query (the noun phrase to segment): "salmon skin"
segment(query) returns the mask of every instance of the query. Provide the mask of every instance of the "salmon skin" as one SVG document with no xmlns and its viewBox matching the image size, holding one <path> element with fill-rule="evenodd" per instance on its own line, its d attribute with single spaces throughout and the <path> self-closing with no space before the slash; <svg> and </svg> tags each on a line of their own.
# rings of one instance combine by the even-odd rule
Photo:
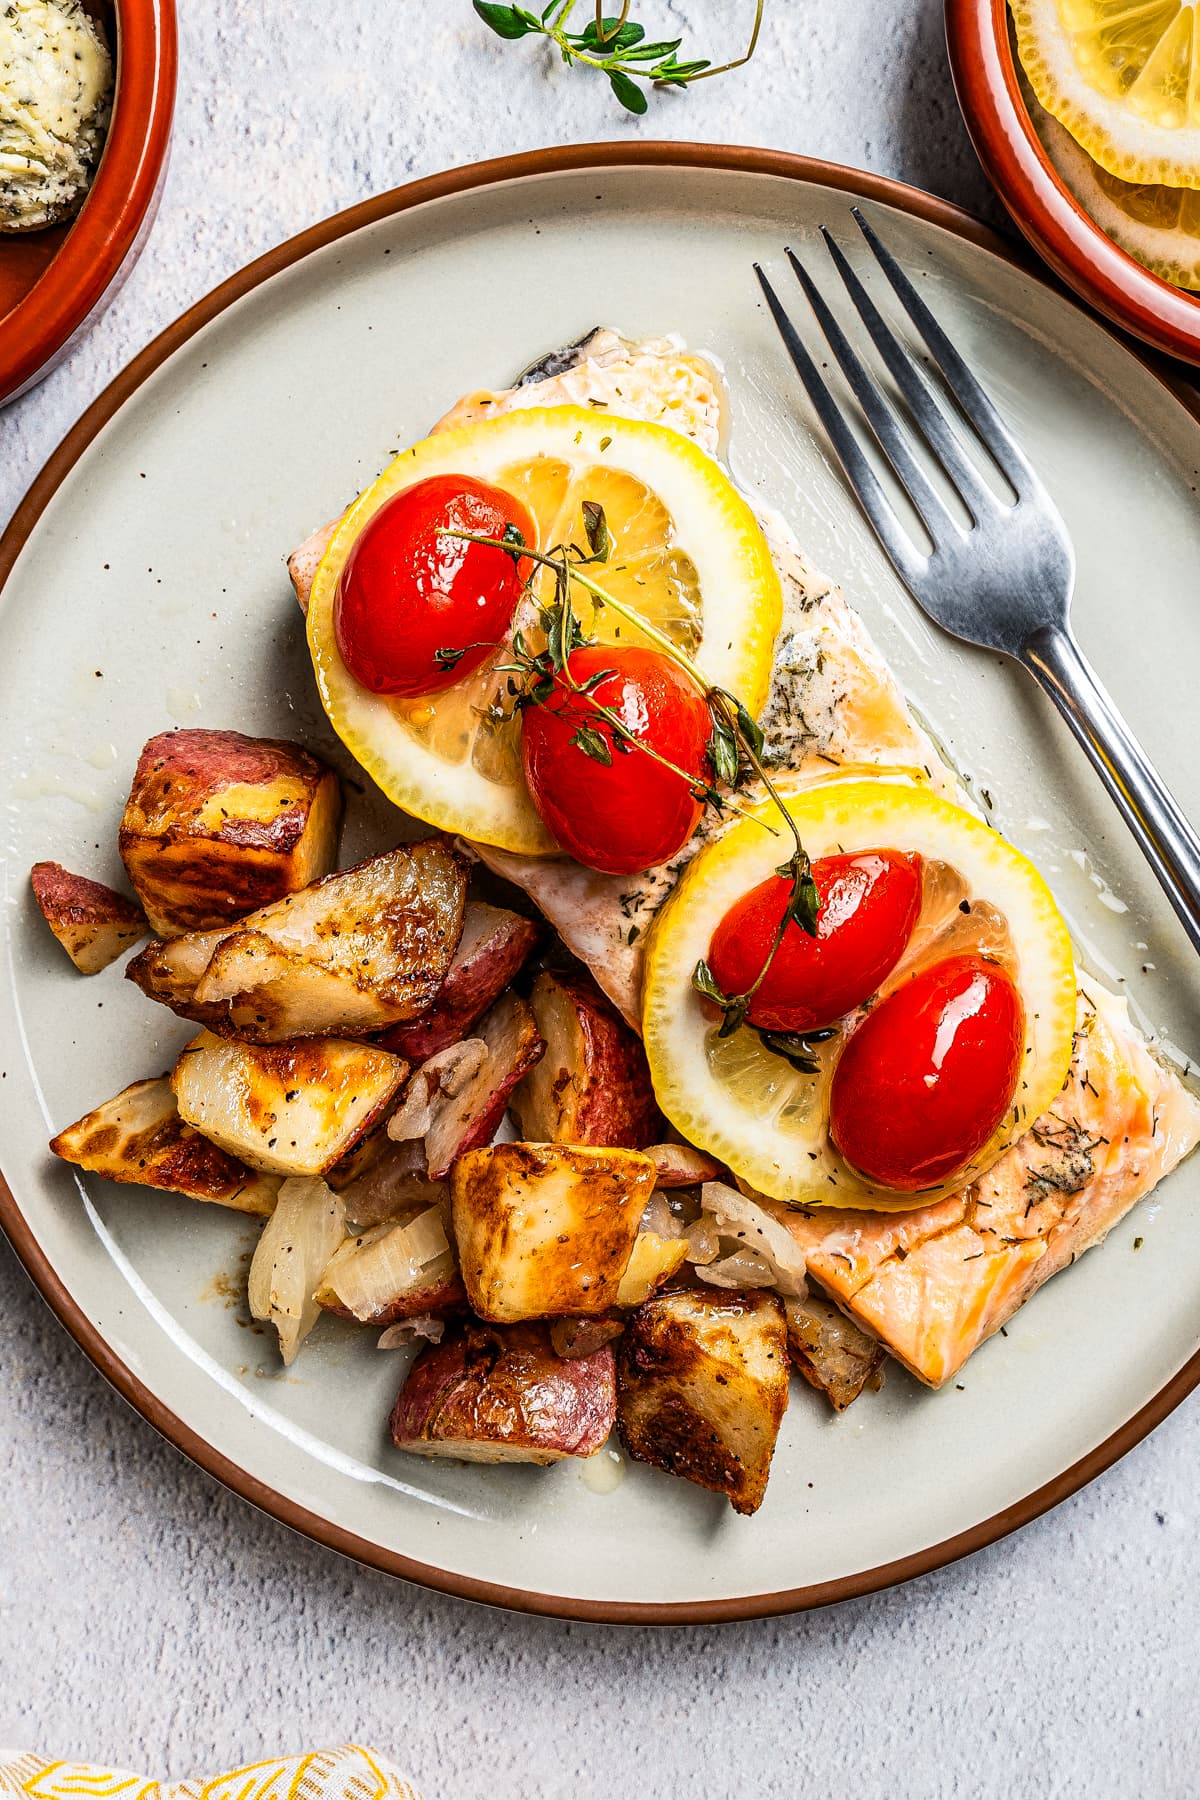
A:
<svg viewBox="0 0 1200 1800">
<path fill-rule="evenodd" d="M 1074 1055 L 1068 1079 L 1058 1100 L 977 1184 L 935 1204 L 887 1214 L 826 1208 L 803 1213 L 768 1201 L 803 1247 L 810 1272 L 837 1305 L 923 1382 L 938 1388 L 1051 1276 L 1096 1243 L 1200 1142 L 1200 1101 L 1151 1052 L 1122 1001 L 1081 975 Z M 857 764 L 918 770 L 938 791 L 971 805 L 906 701 L 862 621 L 836 586 L 809 566 L 785 521 L 760 510 L 760 521 L 782 580 L 784 609 L 768 699 L 761 718 L 771 767 L 814 778 Z M 616 414 L 671 423 L 716 455 L 724 427 L 722 386 L 710 365 L 667 338 L 631 345 L 604 327 L 541 362 L 515 387 L 467 394 L 434 429 L 456 426 L 509 410 L 600 400 Z M 528 894 L 630 1022 L 639 1029 L 645 932 L 697 849 L 724 824 L 710 815 L 673 863 L 632 877 L 603 876 L 564 857 L 523 857 L 477 843 L 466 848 Z M 336 521 L 315 532 L 288 561 L 302 608 Z"/>
</svg>

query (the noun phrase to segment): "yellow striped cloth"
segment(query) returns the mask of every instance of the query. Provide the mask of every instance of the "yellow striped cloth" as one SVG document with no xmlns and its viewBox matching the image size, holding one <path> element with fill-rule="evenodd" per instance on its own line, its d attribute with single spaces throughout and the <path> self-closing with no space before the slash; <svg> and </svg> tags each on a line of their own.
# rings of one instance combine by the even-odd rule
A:
<svg viewBox="0 0 1200 1800">
<path fill-rule="evenodd" d="M 122 1771 L 76 1762 L 51 1760 L 33 1753 L 0 1751 L 0 1800 L 422 1800 L 419 1794 L 384 1757 L 356 1745 L 336 1749 L 262 1761 L 218 1775 L 168 1783 Z"/>
</svg>

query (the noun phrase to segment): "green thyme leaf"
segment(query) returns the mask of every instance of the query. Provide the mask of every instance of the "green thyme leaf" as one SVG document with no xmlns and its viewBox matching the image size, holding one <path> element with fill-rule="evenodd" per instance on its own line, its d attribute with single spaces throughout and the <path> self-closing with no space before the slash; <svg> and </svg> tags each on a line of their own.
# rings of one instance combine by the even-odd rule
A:
<svg viewBox="0 0 1200 1800">
<path fill-rule="evenodd" d="M 603 506 L 595 501 L 583 500 L 582 511 L 586 537 L 593 561 L 603 564 L 607 562 L 611 553 L 612 541 Z"/>
<path fill-rule="evenodd" d="M 512 5 L 495 4 L 488 0 L 473 0 L 474 10 L 483 22 L 496 34 L 508 40 L 515 40 L 541 28 L 539 20 L 531 25 L 518 8 Z"/>
<path fill-rule="evenodd" d="M 579 35 L 579 46 L 590 50 L 599 50 L 610 53 L 627 50 L 631 47 L 640 43 L 645 36 L 644 27 L 632 21 L 623 21 L 618 17 L 606 17 L 599 21 L 593 18 Z"/>
<path fill-rule="evenodd" d="M 716 778 L 731 788 L 737 785 L 740 769 L 740 757 L 736 738 L 726 719 L 714 712 L 712 716 L 713 730 L 708 749 L 708 757 Z"/>
<path fill-rule="evenodd" d="M 519 527 L 510 522 L 505 525 L 502 535 L 504 542 L 510 547 L 508 552 L 512 557 L 514 564 L 519 564 L 520 558 L 520 552 L 527 548 L 527 542 Z"/>
<path fill-rule="evenodd" d="M 648 110 L 648 99 L 646 94 L 630 76 L 619 70 L 609 71 L 609 82 L 615 96 L 623 107 L 633 115 L 642 115 Z"/>
<path fill-rule="evenodd" d="M 440 648 L 434 651 L 434 660 L 440 669 L 447 671 L 456 667 L 466 653 L 465 648 Z"/>
<path fill-rule="evenodd" d="M 797 1034 L 758 1030 L 758 1037 L 766 1049 L 786 1061 L 794 1069 L 801 1073 L 816 1074 L 820 1068 L 819 1061 L 812 1055 L 808 1040 Z"/>
<path fill-rule="evenodd" d="M 820 900 L 809 859 L 803 851 L 797 850 L 788 867 L 793 886 L 786 913 L 787 919 L 795 921 L 809 936 L 816 937 Z"/>
<path fill-rule="evenodd" d="M 743 703 L 739 701 L 736 704 L 737 727 L 751 748 L 755 757 L 762 757 L 765 741 L 764 736 L 759 726 Z"/>
<path fill-rule="evenodd" d="M 613 760 L 611 747 L 607 738 L 593 726 L 584 724 L 578 727 L 570 739 L 570 743 L 594 761 L 605 766 L 611 766 Z"/>
<path fill-rule="evenodd" d="M 728 1002 L 728 998 L 715 979 L 707 962 L 702 958 L 696 963 L 692 976 L 692 985 L 695 990 L 724 1009 Z"/>
</svg>

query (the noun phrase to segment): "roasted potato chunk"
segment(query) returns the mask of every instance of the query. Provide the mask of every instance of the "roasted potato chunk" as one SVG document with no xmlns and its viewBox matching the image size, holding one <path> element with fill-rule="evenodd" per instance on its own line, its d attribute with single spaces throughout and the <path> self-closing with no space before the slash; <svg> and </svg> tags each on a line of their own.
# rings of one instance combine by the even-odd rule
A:
<svg viewBox="0 0 1200 1800">
<path fill-rule="evenodd" d="M 530 998 L 538 1028 L 547 1046 L 545 1055 L 514 1096 L 513 1106 L 523 1137 L 532 1142 L 555 1142 L 641 1149 L 663 1137 L 666 1125 L 655 1100 L 649 1069 L 641 1042 L 589 976 L 544 972 L 534 982 Z"/>
<path fill-rule="evenodd" d="M 141 908 L 106 885 L 70 872 L 57 862 L 43 861 L 32 866 L 31 880 L 34 896 L 46 922 L 79 971 L 88 975 L 100 972 L 132 944 L 148 933 L 149 924 Z"/>
<path fill-rule="evenodd" d="M 466 1038 L 520 970 L 538 940 L 538 928 L 522 915 L 478 902 L 469 902 L 464 910 L 462 934 L 445 979 L 433 1005 L 413 1020 L 392 1027 L 379 1041 L 413 1063 L 424 1061 Z"/>
<path fill-rule="evenodd" d="M 637 1152 L 565 1145 L 501 1143 L 460 1156 L 451 1172 L 452 1220 L 469 1301 L 480 1318 L 500 1322 L 601 1313 L 614 1304 L 654 1182 L 653 1164 Z"/>
<path fill-rule="evenodd" d="M 478 1027 L 478 1035 L 433 1056 L 416 1072 L 400 1106 L 387 1128 L 395 1142 L 423 1139 L 427 1171 L 432 1180 L 444 1179 L 456 1159 L 468 1151 L 492 1142 L 516 1085 L 544 1051 L 529 1005 L 509 992 L 498 1001 Z"/>
<path fill-rule="evenodd" d="M 785 1300 L 788 1346 L 794 1366 L 810 1385 L 826 1396 L 836 1411 L 842 1412 L 868 1387 L 881 1387 L 886 1350 L 828 1300 L 811 1293 L 806 1298 Z"/>
<path fill-rule="evenodd" d="M 64 1160 L 113 1181 L 164 1190 L 252 1214 L 269 1215 L 274 1208 L 280 1184 L 278 1176 L 260 1173 L 226 1152 L 182 1120 L 167 1076 L 136 1082 L 50 1140 L 50 1149 Z"/>
<path fill-rule="evenodd" d="M 181 1054 L 170 1079 L 181 1117 L 216 1143 L 257 1170 L 291 1176 L 319 1176 L 342 1157 L 387 1114 L 407 1075 L 406 1063 L 373 1045 L 332 1038 L 310 1038 L 283 1045 L 256 1046 L 225 1040 L 203 1031 Z"/>
<path fill-rule="evenodd" d="M 618 1346 L 618 1428 L 630 1456 L 726 1496 L 737 1512 L 750 1515 L 762 1503 L 777 1435 L 788 1401 L 787 1341 L 783 1306 L 778 1297 L 762 1290 L 720 1294 L 685 1289 L 652 1298 L 634 1313 Z"/>
<path fill-rule="evenodd" d="M 152 998 L 217 1032 L 252 1042 L 275 1043 L 306 1035 L 366 1035 L 423 1011 L 437 994 L 451 964 L 462 926 L 467 874 L 465 859 L 440 838 L 409 844 L 329 876 L 242 920 L 238 929 L 189 934 L 150 946 L 131 961 L 126 973 Z"/>
<path fill-rule="evenodd" d="M 570 1457 L 590 1457 L 603 1446 L 612 1428 L 615 1411 L 614 1357 L 608 1344 L 587 1356 L 565 1359 L 554 1354 L 545 1325 L 522 1324 L 499 1329 L 470 1324 L 417 1356 L 389 1419 L 392 1441 L 398 1448 L 421 1455 L 487 1463 L 526 1462 L 544 1465 Z"/>
<path fill-rule="evenodd" d="M 218 926 L 304 887 L 333 867 L 341 812 L 340 786 L 336 774 L 298 745 L 281 740 L 257 739 L 226 730 L 184 729 L 157 734 L 142 749 L 117 839 L 124 864 L 156 932 L 165 937 Z"/>
</svg>

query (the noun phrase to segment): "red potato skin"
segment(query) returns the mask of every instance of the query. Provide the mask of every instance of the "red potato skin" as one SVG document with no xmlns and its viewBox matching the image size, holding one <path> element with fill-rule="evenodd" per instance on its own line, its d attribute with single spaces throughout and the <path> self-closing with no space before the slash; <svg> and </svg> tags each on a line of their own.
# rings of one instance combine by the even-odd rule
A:
<svg viewBox="0 0 1200 1800">
<path fill-rule="evenodd" d="M 279 899 L 326 873 L 332 867 L 341 808 L 337 775 L 300 746 L 284 740 L 250 738 L 233 730 L 181 729 L 152 736 L 141 751 L 119 833 L 118 846 L 131 880 L 156 930 L 163 936 L 214 928 Z M 238 817 L 235 804 L 222 817 L 219 796 L 224 789 L 281 786 L 280 806 L 268 820 Z"/>
<path fill-rule="evenodd" d="M 516 913 L 501 912 L 494 928 L 464 955 L 455 956 L 436 1001 L 421 1016 L 391 1028 L 378 1039 L 381 1044 L 416 1065 L 470 1036 L 471 1030 L 518 973 L 541 936 L 537 925 Z"/>
<path fill-rule="evenodd" d="M 534 1066 L 543 1054 L 544 1046 L 540 1037 L 531 1037 L 522 1047 L 520 1058 L 506 1073 L 500 1086 L 494 1093 L 486 1111 L 477 1118 L 457 1146 L 456 1157 L 491 1144 L 507 1109 L 513 1092 L 530 1068 Z M 450 1171 L 443 1169 L 438 1172 L 437 1178 L 443 1177 Z"/>
<path fill-rule="evenodd" d="M 546 1325 L 530 1324 L 487 1328 L 472 1324 L 419 1354 L 397 1399 L 390 1418 L 391 1440 L 400 1449 L 445 1443 L 449 1446 L 485 1446 L 490 1442 L 507 1450 L 512 1459 L 544 1462 L 593 1455 L 607 1440 L 616 1418 L 616 1363 L 610 1344 L 585 1357 L 564 1359 L 554 1355 Z"/>
<path fill-rule="evenodd" d="M 149 931 L 149 923 L 140 906 L 102 883 L 72 873 L 55 861 L 41 861 L 32 866 L 30 879 L 34 897 L 50 929 L 82 973 L 97 973 Z"/>
<path fill-rule="evenodd" d="M 554 972 L 538 979 L 554 983 L 573 1008 L 581 1037 L 581 1068 L 564 1070 L 554 1079 L 561 1114 L 559 1127 L 552 1133 L 552 1139 L 581 1145 L 641 1150 L 665 1137 L 666 1122 L 655 1100 L 649 1068 L 642 1043 L 589 975 Z M 534 1132 L 522 1125 L 528 1136 L 542 1136 L 541 1130 Z"/>
<path fill-rule="evenodd" d="M 466 1293 L 460 1278 L 456 1273 L 452 1278 L 438 1284 L 411 1290 L 400 1296 L 369 1319 L 364 1320 L 339 1303 L 321 1300 L 322 1309 L 340 1318 L 380 1328 L 414 1317 L 448 1318 L 466 1310 Z"/>
<path fill-rule="evenodd" d="M 727 1172 L 724 1165 L 711 1156 L 690 1146 L 667 1143 L 656 1143 L 645 1147 L 645 1152 L 655 1165 L 656 1187 L 660 1189 L 674 1189 L 694 1186 L 725 1178 Z"/>
<path fill-rule="evenodd" d="M 588 1093 L 577 1115 L 578 1142 L 620 1148 L 640 1149 L 661 1139 L 666 1123 L 656 1103 L 643 1045 L 589 975 L 567 977 L 563 983 L 575 999 L 584 1037 L 589 1081 Z"/>
<path fill-rule="evenodd" d="M 431 1158 L 427 1174 L 434 1180 L 444 1180 L 456 1160 L 467 1152 L 489 1145 L 495 1136 L 515 1090 L 526 1075 L 542 1058 L 546 1045 L 537 1030 L 532 1011 L 523 1001 L 515 1000 L 515 1007 L 520 1016 L 520 1036 L 511 1061 L 503 1070 L 493 1070 L 494 1083 L 485 1108 L 467 1123 L 462 1136 L 453 1146 L 452 1151 L 438 1158 Z"/>
</svg>

